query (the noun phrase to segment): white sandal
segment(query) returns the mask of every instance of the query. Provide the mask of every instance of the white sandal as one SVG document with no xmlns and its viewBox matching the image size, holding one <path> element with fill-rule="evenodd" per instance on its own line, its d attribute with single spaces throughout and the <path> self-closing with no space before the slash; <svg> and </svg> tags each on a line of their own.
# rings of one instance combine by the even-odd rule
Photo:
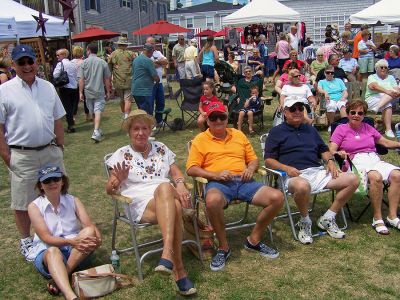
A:
<svg viewBox="0 0 400 300">
<path fill-rule="evenodd" d="M 400 230 L 400 219 L 397 217 L 394 219 L 393 220 L 387 217 L 386 220 L 387 218 L 387 225 L 390 227 L 396 228 L 396 229 Z"/>
<path fill-rule="evenodd" d="M 383 235 L 387 235 L 389 234 L 389 230 L 388 229 L 385 225 L 385 222 L 381 219 L 377 220 L 373 219 L 372 227 L 374 228 L 377 233 Z"/>
</svg>

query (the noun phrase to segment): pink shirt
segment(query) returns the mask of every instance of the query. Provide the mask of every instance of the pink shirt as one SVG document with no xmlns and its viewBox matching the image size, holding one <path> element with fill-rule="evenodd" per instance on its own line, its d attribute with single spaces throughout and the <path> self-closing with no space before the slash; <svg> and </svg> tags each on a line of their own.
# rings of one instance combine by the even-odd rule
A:
<svg viewBox="0 0 400 300">
<path fill-rule="evenodd" d="M 285 73 L 281 75 L 279 79 L 282 83 L 281 87 L 282 87 L 287 84 L 289 83 L 289 77 L 288 73 Z M 300 82 L 305 83 L 307 83 L 307 78 L 302 74 L 300 74 Z"/>
<path fill-rule="evenodd" d="M 288 42 L 284 40 L 281 40 L 277 42 L 277 58 L 280 59 L 285 59 L 289 58 L 289 56 L 290 46 Z"/>
<path fill-rule="evenodd" d="M 351 159 L 356 153 L 368 153 L 372 152 L 376 153 L 375 143 L 381 138 L 381 134 L 373 127 L 363 122 L 358 130 L 353 129 L 347 124 L 342 124 L 337 127 L 331 137 L 330 141 L 338 145 L 339 149 L 345 151 L 350 154 Z"/>
</svg>

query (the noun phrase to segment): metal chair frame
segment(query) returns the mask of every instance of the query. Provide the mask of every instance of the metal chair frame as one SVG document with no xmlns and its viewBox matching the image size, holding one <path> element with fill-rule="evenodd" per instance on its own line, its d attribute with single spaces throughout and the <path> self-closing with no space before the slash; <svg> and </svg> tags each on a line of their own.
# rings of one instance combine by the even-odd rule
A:
<svg viewBox="0 0 400 300">
<path fill-rule="evenodd" d="M 159 247 L 142 252 L 140 250 L 163 243 L 162 238 L 141 243 L 139 242 L 137 237 L 139 233 L 139 231 L 157 224 L 135 222 L 132 217 L 129 206 L 132 200 L 130 198 L 120 195 L 112 195 L 111 198 L 112 198 L 114 211 L 112 226 L 112 240 L 111 244 L 112 250 L 115 250 L 119 253 L 124 253 L 133 251 L 135 255 L 135 262 L 137 269 L 139 279 L 143 280 L 142 264 L 147 257 L 156 253 L 160 253 L 163 251 L 163 247 Z M 131 240 L 131 246 L 126 248 L 118 249 L 116 247 L 116 234 L 118 221 L 128 224 L 130 228 Z M 190 244 L 191 243 L 197 245 L 200 256 L 201 263 L 203 264 L 203 256 L 199 236 L 197 221 L 194 216 L 193 223 L 196 240 L 183 240 L 182 245 Z M 113 153 L 110 153 L 104 156 L 104 166 L 107 177 L 108 178 L 110 174 L 110 170 L 106 163 Z M 122 214 L 120 205 L 122 205 L 125 211 L 126 212 Z M 193 202 L 193 196 L 192 198 L 192 204 Z"/>
<path fill-rule="evenodd" d="M 279 170 L 275 170 L 265 167 L 263 167 L 266 172 L 265 180 L 267 185 L 272 186 L 276 185 L 282 192 L 284 196 L 286 208 L 287 212 L 275 217 L 275 219 L 288 218 L 294 240 L 298 240 L 298 235 L 294 223 L 293 216 L 300 214 L 299 211 L 292 212 L 292 209 L 290 208 L 289 197 L 292 197 L 293 195 L 284 189 L 284 181 L 286 174 L 285 172 Z M 311 208 L 307 209 L 310 214 L 314 209 L 316 200 L 318 195 L 325 193 L 331 193 L 331 201 L 334 202 L 334 190 L 326 189 L 316 192 L 312 192 L 313 199 L 311 204 Z M 268 136 L 268 132 L 260 136 L 260 142 L 262 153 L 264 153 L 265 147 L 265 142 Z M 341 208 L 341 214 L 343 222 L 343 226 L 339 228 L 342 230 L 346 230 L 348 226 L 346 217 L 343 208 Z M 313 234 L 313 237 L 317 237 L 326 234 L 326 232 L 320 232 Z"/>
</svg>

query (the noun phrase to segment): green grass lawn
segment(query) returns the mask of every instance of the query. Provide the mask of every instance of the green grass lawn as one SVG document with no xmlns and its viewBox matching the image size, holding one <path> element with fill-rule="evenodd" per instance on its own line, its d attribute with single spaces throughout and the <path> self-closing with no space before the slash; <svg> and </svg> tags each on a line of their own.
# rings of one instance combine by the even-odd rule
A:
<svg viewBox="0 0 400 300">
<path fill-rule="evenodd" d="M 243 249 L 243 242 L 249 232 L 249 228 L 227 233 L 232 251 L 232 255 L 223 271 L 217 272 L 210 271 L 207 261 L 204 266 L 185 248 L 183 253 L 185 265 L 198 290 L 198 299 L 296 299 L 300 298 L 333 299 L 400 299 L 400 286 L 398 282 L 400 259 L 400 232 L 392 230 L 390 236 L 378 236 L 371 227 L 372 212 L 370 208 L 357 224 L 350 222 L 345 240 L 335 240 L 327 236 L 316 238 L 312 245 L 305 246 L 293 240 L 287 220 L 279 220 L 273 223 L 274 245 L 280 252 L 280 257 L 272 261 Z M 70 193 L 81 198 L 92 218 L 103 233 L 103 246 L 96 252 L 94 265 L 108 263 L 111 252 L 111 244 L 112 204 L 104 189 L 106 180 L 103 164 L 103 156 L 128 143 L 128 137 L 120 130 L 121 118 L 118 103 L 109 101 L 101 123 L 106 139 L 97 145 L 91 141 L 92 125 L 84 122 L 84 115 L 80 112 L 77 121 L 77 134 L 66 134 L 65 151 L 65 163 L 70 180 Z M 1 273 L 0 280 L 0 299 L 51 299 L 45 288 L 46 282 L 35 270 L 32 264 L 26 262 L 20 254 L 18 245 L 19 237 L 14 222 L 13 213 L 10 209 L 10 190 L 7 170 L 3 164 L 0 168 L 0 240 Z M 120 290 L 104 298 L 109 299 L 171 299 L 179 297 L 174 291 L 172 278 L 161 277 L 152 271 L 160 257 L 156 255 L 144 262 L 145 280 L 138 285 Z M 163 142 L 176 153 L 178 164 L 183 168 L 186 161 L 186 143 L 198 133 L 197 128 L 193 127 L 183 131 L 173 132 L 168 129 L 158 135 L 157 139 Z M 133 254 L 121 254 L 122 272 L 136 276 Z M 311 217 L 315 221 L 328 208 L 329 200 L 326 196 L 320 198 Z M 265 109 L 265 132 L 271 128 L 272 114 L 277 104 L 275 100 L 273 104 Z M 119 246 L 129 244 L 129 234 L 127 226 L 121 225 L 118 242 Z M 235 217 L 241 213 L 242 205 L 228 208 L 227 215 Z M 175 102 L 168 100 L 166 105 L 173 108 L 171 119 L 180 115 Z M 391 163 L 399 164 L 399 156 L 392 152 L 384 158 Z M 262 159 L 258 137 L 250 138 L 259 157 Z M 351 203 L 351 207 L 357 212 L 361 210 L 365 203 Z M 255 218 L 258 210 L 252 207 L 249 218 Z M 326 141 L 328 137 L 326 131 L 320 133 Z"/>
</svg>

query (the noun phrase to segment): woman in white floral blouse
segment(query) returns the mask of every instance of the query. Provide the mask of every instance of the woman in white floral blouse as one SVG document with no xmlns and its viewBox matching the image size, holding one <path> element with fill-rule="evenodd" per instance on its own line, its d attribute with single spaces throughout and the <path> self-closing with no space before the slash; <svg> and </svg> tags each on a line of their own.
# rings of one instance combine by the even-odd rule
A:
<svg viewBox="0 0 400 300">
<path fill-rule="evenodd" d="M 187 209 L 191 206 L 189 193 L 185 186 L 183 174 L 175 163 L 175 154 L 163 143 L 155 141 L 149 141 L 150 134 L 155 123 L 155 119 L 142 110 L 133 110 L 122 124 L 123 129 L 128 132 L 130 139 L 130 144 L 119 149 L 111 156 L 106 164 L 113 169 L 105 188 L 108 194 L 120 193 L 125 196 L 131 198 L 130 210 L 135 221 L 159 224 L 163 238 L 164 246 L 160 261 L 154 271 L 169 274 L 174 274 L 178 292 L 183 295 L 190 295 L 196 293 L 194 285 L 188 278 L 183 265 L 181 252 L 182 232 L 182 207 Z"/>
</svg>

